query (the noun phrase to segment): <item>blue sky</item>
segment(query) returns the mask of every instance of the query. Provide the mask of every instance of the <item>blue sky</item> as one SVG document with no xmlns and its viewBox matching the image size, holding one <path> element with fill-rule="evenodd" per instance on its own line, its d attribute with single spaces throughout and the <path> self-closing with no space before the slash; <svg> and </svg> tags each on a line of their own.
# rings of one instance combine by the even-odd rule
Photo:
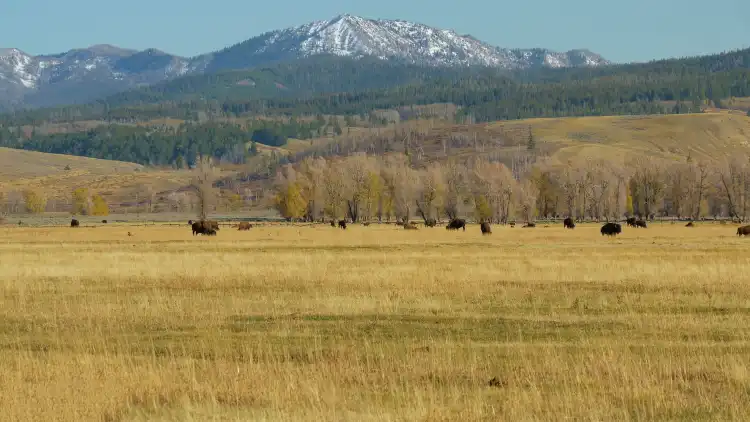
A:
<svg viewBox="0 0 750 422">
<path fill-rule="evenodd" d="M 406 19 L 442 28 L 449 28 L 499 46 L 512 48 L 543 47 L 561 51 L 577 48 L 588 48 L 616 62 L 643 61 L 659 58 L 713 53 L 732 49 L 750 47 L 750 0 L 699 1 L 695 0 L 635 0 L 615 2 L 600 0 L 518 0 L 510 2 L 483 0 L 384 0 L 355 2 L 340 0 L 285 1 L 233 0 L 129 0 L 121 2 L 101 0 L 0 0 L 0 47 L 15 47 L 32 54 L 55 53 L 96 44 L 112 44 L 122 47 L 140 49 L 154 47 L 174 54 L 190 56 L 219 49 L 270 30 L 288 27 L 347 13 L 372 18 Z"/>
</svg>

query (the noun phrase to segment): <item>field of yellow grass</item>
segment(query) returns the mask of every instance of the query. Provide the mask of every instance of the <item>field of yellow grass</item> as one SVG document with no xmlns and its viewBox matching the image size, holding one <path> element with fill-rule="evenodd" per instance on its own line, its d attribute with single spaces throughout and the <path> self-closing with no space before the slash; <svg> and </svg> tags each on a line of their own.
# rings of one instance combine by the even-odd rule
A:
<svg viewBox="0 0 750 422">
<path fill-rule="evenodd" d="M 735 237 L 735 225 L 701 224 L 694 228 L 654 223 L 646 230 L 625 228 L 620 238 L 601 237 L 597 225 L 579 225 L 574 231 L 557 226 L 528 229 L 495 226 L 493 236 L 482 237 L 478 225 L 452 233 L 442 228 L 406 231 L 391 225 L 351 226 L 346 231 L 325 226 L 285 226 L 268 224 L 241 233 L 225 226 L 216 237 L 193 237 L 188 226 L 45 228 L 1 228 L 0 235 L 0 400 L 3 420 L 46 421 L 289 420 L 424 421 L 487 420 L 750 420 L 750 292 L 746 270 L 750 264 L 750 239 Z"/>
</svg>

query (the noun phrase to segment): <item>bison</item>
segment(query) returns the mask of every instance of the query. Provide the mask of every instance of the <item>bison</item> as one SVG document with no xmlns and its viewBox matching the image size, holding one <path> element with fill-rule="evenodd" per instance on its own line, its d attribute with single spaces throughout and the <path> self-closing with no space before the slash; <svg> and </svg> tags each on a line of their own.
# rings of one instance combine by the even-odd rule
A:
<svg viewBox="0 0 750 422">
<path fill-rule="evenodd" d="M 240 222 L 238 226 L 238 231 L 243 231 L 248 230 L 253 227 L 251 226 L 253 225 L 248 222 Z"/>
<path fill-rule="evenodd" d="M 685 226 L 686 227 L 694 227 L 694 225 L 693 221 L 688 222 Z"/>
<path fill-rule="evenodd" d="M 107 224 L 107 220 L 105 219 L 101 221 L 103 224 Z"/>
<path fill-rule="evenodd" d="M 646 221 L 642 220 L 636 220 L 635 223 L 634 227 L 639 228 L 647 228 L 647 226 Z"/>
<path fill-rule="evenodd" d="M 615 236 L 621 233 L 622 231 L 621 225 L 617 223 L 607 223 L 602 226 L 601 230 L 601 234 L 604 235 L 611 236 Z"/>
<path fill-rule="evenodd" d="M 568 217 L 564 219 L 563 223 L 565 228 L 572 229 L 574 229 L 575 228 L 575 224 L 572 218 Z"/>
<path fill-rule="evenodd" d="M 331 220 L 330 223 L 331 227 L 334 227 L 335 229 L 336 225 L 334 220 Z"/>
<path fill-rule="evenodd" d="M 532 222 L 530 222 L 526 223 L 523 227 L 524 228 L 535 228 L 536 226 L 536 224 Z"/>
<path fill-rule="evenodd" d="M 211 231 L 215 232 L 212 235 L 216 235 L 215 231 L 219 230 L 218 222 L 212 221 L 200 220 L 202 221 L 197 221 L 192 223 L 192 231 L 193 235 L 199 234 L 203 234 L 203 235 L 207 234 L 211 235 L 207 232 Z"/>
<path fill-rule="evenodd" d="M 634 217 L 628 217 L 626 220 L 626 225 L 632 227 L 636 227 L 636 218 Z"/>
<path fill-rule="evenodd" d="M 70 227 L 79 227 L 80 225 L 79 221 L 76 219 L 72 219 L 70 225 Z"/>
<path fill-rule="evenodd" d="M 457 230 L 461 228 L 462 228 L 464 232 L 466 229 L 466 224 L 464 219 L 452 219 L 446 227 L 446 229 L 451 230 Z"/>
<path fill-rule="evenodd" d="M 737 235 L 740 236 L 746 236 L 750 235 L 750 225 L 746 226 L 743 226 L 738 228 L 737 231 Z"/>
<path fill-rule="evenodd" d="M 346 229 L 347 225 L 346 220 L 339 220 L 338 223 L 338 227 L 342 229 Z"/>
<path fill-rule="evenodd" d="M 487 222 L 482 222 L 480 225 L 481 233 L 484 235 L 488 235 L 492 233 L 490 224 Z"/>
</svg>

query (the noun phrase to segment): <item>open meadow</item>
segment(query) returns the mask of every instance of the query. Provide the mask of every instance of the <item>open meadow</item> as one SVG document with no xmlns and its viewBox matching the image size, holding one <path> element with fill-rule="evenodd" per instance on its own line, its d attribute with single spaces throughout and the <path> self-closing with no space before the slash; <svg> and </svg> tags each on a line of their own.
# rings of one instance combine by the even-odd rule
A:
<svg viewBox="0 0 750 422">
<path fill-rule="evenodd" d="M 325 225 L 259 225 L 246 232 L 223 226 L 216 237 L 192 236 L 189 226 L 11 227 L 0 227 L 0 398 L 3 420 L 43 421 L 248 420 L 434 421 L 621 420 L 750 420 L 750 239 L 736 237 L 736 225 L 652 223 L 647 230 L 625 227 L 618 238 L 601 237 L 598 224 L 583 224 L 570 231 L 558 225 L 531 229 L 494 226 L 492 236 L 482 236 L 476 223 L 457 233 L 440 227 L 407 231 L 392 225 L 351 226 L 345 231 Z"/>
</svg>

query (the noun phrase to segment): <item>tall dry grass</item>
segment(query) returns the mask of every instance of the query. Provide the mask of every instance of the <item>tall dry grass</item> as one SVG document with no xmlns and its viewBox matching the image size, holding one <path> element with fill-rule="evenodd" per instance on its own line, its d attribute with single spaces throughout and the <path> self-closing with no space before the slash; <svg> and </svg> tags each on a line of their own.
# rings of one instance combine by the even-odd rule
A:
<svg viewBox="0 0 750 422">
<path fill-rule="evenodd" d="M 493 236 L 483 238 L 476 224 L 457 234 L 441 228 L 406 231 L 390 226 L 352 226 L 345 231 L 325 226 L 263 226 L 244 232 L 223 228 L 217 237 L 192 237 L 189 227 L 0 228 L 0 419 L 29 421 L 242 420 L 452 421 L 459 420 L 750 420 L 750 277 L 750 240 L 736 238 L 733 226 L 701 226 L 691 229 L 671 224 L 642 230 L 628 229 L 617 240 L 601 237 L 596 226 L 581 225 L 572 231 L 556 227 L 529 229 L 495 227 Z"/>
</svg>

